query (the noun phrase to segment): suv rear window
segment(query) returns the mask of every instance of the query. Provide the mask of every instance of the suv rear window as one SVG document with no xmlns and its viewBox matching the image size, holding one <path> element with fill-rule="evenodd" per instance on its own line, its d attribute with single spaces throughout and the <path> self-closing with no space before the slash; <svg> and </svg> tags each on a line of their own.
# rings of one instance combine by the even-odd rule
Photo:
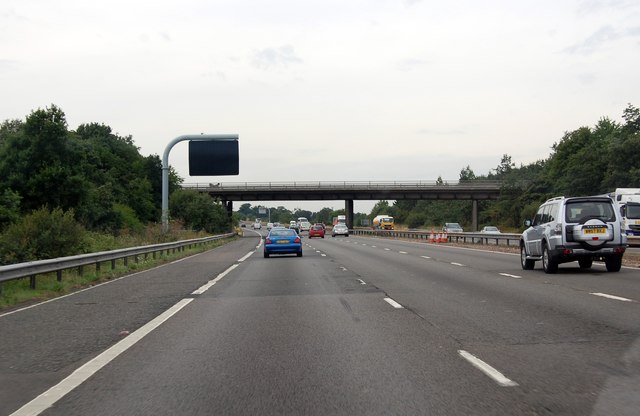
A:
<svg viewBox="0 0 640 416">
<path fill-rule="evenodd" d="M 571 223 L 583 223 L 591 219 L 599 219 L 605 222 L 615 221 L 615 212 L 612 204 L 604 201 L 576 201 L 576 202 L 567 202 L 565 212 L 566 222 Z"/>
</svg>

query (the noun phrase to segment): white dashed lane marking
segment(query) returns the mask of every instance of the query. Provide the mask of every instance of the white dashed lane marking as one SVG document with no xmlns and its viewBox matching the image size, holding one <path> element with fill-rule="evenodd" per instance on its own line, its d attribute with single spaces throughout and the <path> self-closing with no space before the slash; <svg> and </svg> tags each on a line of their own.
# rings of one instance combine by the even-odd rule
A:
<svg viewBox="0 0 640 416">
<path fill-rule="evenodd" d="M 398 303 L 394 300 L 390 298 L 384 298 L 384 300 L 392 306 L 397 309 L 400 309 L 404 307 Z"/>
<path fill-rule="evenodd" d="M 521 276 L 505 273 L 499 273 L 500 275 L 513 278 L 517 279 L 521 279 L 523 277 Z"/>
<path fill-rule="evenodd" d="M 590 293 L 591 295 L 598 296 L 610 299 L 615 300 L 626 302 L 635 302 L 634 300 L 626 298 L 613 295 L 611 295 L 603 293 Z"/>
<path fill-rule="evenodd" d="M 495 381 L 500 385 L 506 387 L 511 387 L 518 386 L 518 384 L 504 376 L 503 374 L 491 366 L 468 352 L 463 350 L 459 350 L 458 352 L 462 357 Z"/>
</svg>

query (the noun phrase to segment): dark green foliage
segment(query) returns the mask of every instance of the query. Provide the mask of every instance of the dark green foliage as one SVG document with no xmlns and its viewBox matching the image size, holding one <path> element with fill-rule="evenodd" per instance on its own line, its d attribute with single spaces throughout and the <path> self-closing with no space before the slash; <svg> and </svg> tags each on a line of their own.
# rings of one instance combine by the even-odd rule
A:
<svg viewBox="0 0 640 416">
<path fill-rule="evenodd" d="M 230 223 L 225 208 L 209 196 L 192 190 L 181 190 L 173 193 L 170 198 L 169 205 L 171 218 L 181 220 L 187 228 L 197 231 L 204 230 L 209 233 L 220 233 L 229 231 L 230 227 Z"/>
<path fill-rule="evenodd" d="M 561 140 L 554 145 L 548 158 L 518 168 L 512 163 L 511 156 L 504 154 L 498 166 L 486 175 L 476 176 L 468 165 L 460 171 L 460 182 L 486 179 L 503 181 L 502 195 L 498 201 L 479 201 L 479 226 L 489 224 L 517 230 L 522 227 L 523 220 L 532 218 L 541 202 L 553 196 L 577 196 L 596 195 L 611 192 L 620 187 L 640 188 L 640 110 L 630 105 L 623 112 L 624 124 L 620 125 L 604 117 L 593 127 L 582 127 L 566 133 Z M 385 205 L 382 210 L 387 211 L 409 227 L 417 227 L 421 221 L 425 225 L 439 225 L 444 222 L 456 221 L 467 227 L 471 224 L 471 201 L 396 201 L 389 211 Z M 377 215 L 381 210 L 377 204 L 370 214 Z M 438 177 L 438 183 L 442 183 L 442 179 Z"/>
<path fill-rule="evenodd" d="M 85 233 L 84 228 L 75 220 L 73 210 L 64 211 L 59 208 L 55 208 L 51 211 L 47 208 L 40 208 L 25 216 L 19 221 L 8 226 L 4 233 L 0 237 L 0 264 L 7 264 L 61 257 L 77 254 L 83 252 Z"/>
<path fill-rule="evenodd" d="M 9 189 L 5 189 L 0 195 L 0 232 L 8 225 L 18 220 L 20 216 L 20 202 L 21 198 L 19 194 Z"/>
<path fill-rule="evenodd" d="M 58 207 L 66 211 L 73 208 L 77 220 L 90 230 L 101 230 L 117 233 L 119 227 L 124 226 L 130 230 L 139 228 L 141 224 L 158 221 L 160 217 L 162 190 L 161 160 L 157 155 L 141 156 L 131 137 L 114 134 L 109 126 L 97 123 L 81 124 L 76 131 L 68 130 L 65 114 L 56 105 L 47 108 L 35 110 L 23 122 L 18 120 L 6 121 L 0 125 L 0 189 L 9 189 L 19 198 L 18 213 L 24 215 L 43 206 Z M 8 202 L 6 195 L 0 197 L 0 228 L 17 218 L 9 213 L 15 212 L 16 205 Z M 181 180 L 174 171 L 170 171 L 169 192 L 179 189 Z"/>
</svg>

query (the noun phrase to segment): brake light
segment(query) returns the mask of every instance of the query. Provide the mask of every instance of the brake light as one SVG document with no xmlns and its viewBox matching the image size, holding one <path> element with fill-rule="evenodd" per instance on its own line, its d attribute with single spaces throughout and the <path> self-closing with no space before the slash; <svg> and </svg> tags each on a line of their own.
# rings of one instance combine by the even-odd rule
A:
<svg viewBox="0 0 640 416">
<path fill-rule="evenodd" d="M 624 253 L 626 249 L 624 248 L 626 247 L 618 247 L 614 248 L 614 253 L 619 253 L 617 254 Z"/>
<path fill-rule="evenodd" d="M 563 251 L 563 255 L 569 255 L 573 254 L 573 250 L 571 249 L 564 249 Z"/>
<path fill-rule="evenodd" d="M 268 238 L 265 239 L 265 244 L 272 244 L 272 240 Z"/>
<path fill-rule="evenodd" d="M 298 237 L 296 237 L 294 241 L 294 243 L 300 243 L 301 241 L 302 240 Z"/>
</svg>

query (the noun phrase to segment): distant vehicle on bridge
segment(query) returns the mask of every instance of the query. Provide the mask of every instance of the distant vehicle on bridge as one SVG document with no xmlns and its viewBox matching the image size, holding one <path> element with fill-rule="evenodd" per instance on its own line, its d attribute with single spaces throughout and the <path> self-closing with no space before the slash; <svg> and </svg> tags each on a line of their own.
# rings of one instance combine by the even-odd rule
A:
<svg viewBox="0 0 640 416">
<path fill-rule="evenodd" d="M 346 224 L 346 215 L 339 215 L 335 217 L 333 217 L 332 225 L 342 224 Z"/>
</svg>

